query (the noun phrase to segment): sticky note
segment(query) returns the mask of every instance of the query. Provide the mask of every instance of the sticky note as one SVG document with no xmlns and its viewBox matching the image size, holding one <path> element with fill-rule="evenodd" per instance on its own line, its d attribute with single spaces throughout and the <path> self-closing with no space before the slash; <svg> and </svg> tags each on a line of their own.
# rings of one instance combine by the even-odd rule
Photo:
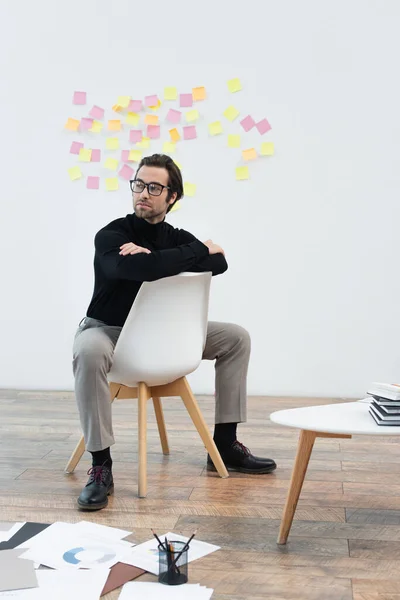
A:
<svg viewBox="0 0 400 600">
<path fill-rule="evenodd" d="M 123 110 L 121 106 L 117 104 L 115 104 L 114 106 L 113 104 L 112 110 L 116 112 L 121 112 Z"/>
<path fill-rule="evenodd" d="M 89 131 L 93 133 L 100 133 L 103 128 L 103 123 L 94 120 L 92 126 Z"/>
<path fill-rule="evenodd" d="M 175 128 L 169 130 L 170 138 L 171 138 L 171 142 L 175 143 L 181 139 L 181 137 L 177 129 Z"/>
<path fill-rule="evenodd" d="M 169 142 L 164 142 L 163 147 L 163 153 L 167 154 L 171 154 L 175 153 L 176 149 L 176 147 L 175 143 Z"/>
<path fill-rule="evenodd" d="M 220 121 L 216 121 L 214 122 L 209 124 L 209 127 L 208 125 L 210 135 L 214 136 L 215 135 L 221 134 L 223 130 L 222 127 L 222 125 Z"/>
<path fill-rule="evenodd" d="M 242 90 L 242 86 L 240 81 L 239 78 L 233 78 L 227 82 L 228 88 L 228 90 L 232 93 L 238 92 L 238 91 Z"/>
<path fill-rule="evenodd" d="M 83 162 L 90 162 L 91 160 L 91 156 L 92 152 L 91 149 L 89 149 L 81 148 L 79 152 L 79 160 Z"/>
<path fill-rule="evenodd" d="M 166 117 L 169 122 L 174 123 L 179 123 L 181 119 L 181 111 L 170 109 L 168 112 Z"/>
<path fill-rule="evenodd" d="M 261 145 L 261 155 L 266 156 L 270 156 L 274 155 L 274 143 L 272 142 L 263 142 Z"/>
<path fill-rule="evenodd" d="M 127 124 L 137 126 L 139 122 L 140 118 L 140 115 L 136 113 L 132 112 L 128 112 L 126 119 Z"/>
<path fill-rule="evenodd" d="M 174 160 L 174 162 L 178 167 L 181 171 L 183 168 L 182 164 L 176 160 Z"/>
<path fill-rule="evenodd" d="M 175 211 L 180 209 L 181 207 L 181 201 L 179 200 L 174 203 L 172 208 L 171 208 L 170 212 L 175 212 Z"/>
<path fill-rule="evenodd" d="M 129 161 L 136 162 L 140 162 L 140 161 L 142 158 L 142 152 L 139 150 L 130 150 L 129 153 Z"/>
<path fill-rule="evenodd" d="M 244 118 L 244 119 L 240 121 L 240 124 L 246 132 L 247 132 L 252 129 L 255 125 L 255 122 L 253 118 L 249 115 Z"/>
<path fill-rule="evenodd" d="M 141 141 L 143 136 L 142 131 L 143 130 L 130 130 L 129 137 L 129 141 L 132 143 L 140 142 Z"/>
<path fill-rule="evenodd" d="M 205 99 L 206 97 L 206 91 L 205 87 L 196 87 L 192 89 L 192 96 L 194 101 L 200 101 Z"/>
<path fill-rule="evenodd" d="M 262 135 L 266 133 L 270 130 L 271 130 L 271 126 L 267 119 L 265 117 L 264 119 L 257 123 L 256 122 L 256 127 L 260 134 Z"/>
<path fill-rule="evenodd" d="M 198 120 L 200 115 L 197 109 L 192 109 L 194 110 L 187 111 L 185 116 L 187 122 L 193 122 Z"/>
<path fill-rule="evenodd" d="M 100 178 L 95 176 L 88 176 L 86 185 L 87 189 L 99 189 L 99 184 Z"/>
<path fill-rule="evenodd" d="M 240 135 L 235 134 L 232 134 L 228 135 L 228 147 L 235 148 L 239 148 L 240 146 Z"/>
<path fill-rule="evenodd" d="M 80 123 L 80 121 L 69 117 L 64 127 L 66 129 L 72 131 L 78 131 Z"/>
<path fill-rule="evenodd" d="M 84 147 L 84 143 L 73 141 L 70 148 L 70 153 L 77 155 L 79 155 L 79 153 L 80 149 Z"/>
<path fill-rule="evenodd" d="M 154 115 L 146 114 L 145 117 L 144 122 L 148 125 L 158 125 L 159 123 L 159 119 L 158 115 Z"/>
<path fill-rule="evenodd" d="M 75 166 L 73 167 L 68 169 L 68 172 L 71 180 L 73 181 L 78 179 L 82 177 L 82 173 L 80 168 L 79 166 Z"/>
<path fill-rule="evenodd" d="M 75 91 L 73 97 L 73 104 L 78 105 L 85 105 L 86 103 L 86 92 L 83 92 Z"/>
<path fill-rule="evenodd" d="M 104 116 L 104 109 L 95 105 L 94 105 L 90 111 L 89 112 L 89 116 L 95 119 L 102 119 Z"/>
<path fill-rule="evenodd" d="M 183 134 L 184 140 L 189 140 L 197 138 L 197 134 L 196 127 L 194 126 L 184 126 L 183 129 Z"/>
<path fill-rule="evenodd" d="M 104 168 L 111 170 L 117 170 L 118 166 L 118 160 L 110 157 L 106 159 L 104 166 Z"/>
<path fill-rule="evenodd" d="M 164 99 L 167 100 L 176 100 L 178 95 L 177 88 L 175 87 L 168 87 L 164 88 Z"/>
<path fill-rule="evenodd" d="M 135 113 L 139 112 L 142 108 L 143 103 L 142 102 L 141 100 L 131 100 L 128 106 L 128 110 Z"/>
<path fill-rule="evenodd" d="M 196 185 L 188 182 L 185 182 L 184 185 L 184 195 L 187 196 L 192 197 L 195 195 L 196 191 Z"/>
<path fill-rule="evenodd" d="M 249 168 L 246 166 L 236 167 L 236 180 L 244 180 L 249 179 Z"/>
<path fill-rule="evenodd" d="M 101 150 L 99 149 L 92 149 L 91 154 L 91 162 L 100 162 L 101 156 Z"/>
<path fill-rule="evenodd" d="M 121 129 L 121 122 L 118 118 L 118 120 L 109 120 L 108 123 L 108 130 L 111 131 L 120 131 Z"/>
<path fill-rule="evenodd" d="M 150 95 L 145 97 L 145 106 L 147 106 L 148 107 L 157 105 L 158 101 L 158 99 L 157 95 Z"/>
<path fill-rule="evenodd" d="M 117 191 L 119 188 L 119 183 L 117 178 L 106 178 L 105 182 L 107 191 Z"/>
<path fill-rule="evenodd" d="M 121 169 L 118 174 L 121 177 L 129 181 L 132 177 L 134 173 L 134 170 L 129 166 L 125 164 Z"/>
<path fill-rule="evenodd" d="M 90 130 L 93 124 L 93 119 L 91 118 L 85 118 L 85 117 L 81 119 L 80 123 L 80 127 L 81 131 Z"/>
<path fill-rule="evenodd" d="M 141 141 L 141 142 L 136 143 L 136 146 L 139 148 L 146 149 L 150 147 L 150 138 L 148 137 L 143 137 Z"/>
<path fill-rule="evenodd" d="M 159 109 L 161 105 L 161 103 L 160 99 L 158 99 L 156 105 L 151 106 L 147 107 L 154 111 Z"/>
<path fill-rule="evenodd" d="M 236 119 L 239 114 L 239 111 L 233 106 L 229 106 L 223 113 L 223 114 L 228 120 L 232 122 L 235 118 Z"/>
<path fill-rule="evenodd" d="M 147 137 L 149 137 L 151 139 L 158 139 L 160 136 L 160 126 L 158 125 L 148 125 L 147 128 Z"/>
<path fill-rule="evenodd" d="M 243 159 L 247 161 L 256 159 L 257 157 L 257 153 L 255 149 L 253 148 L 248 148 L 250 149 L 246 149 L 242 150 L 242 155 Z"/>
<path fill-rule="evenodd" d="M 192 93 L 188 93 L 186 94 L 180 94 L 180 107 L 191 107 L 193 104 L 193 98 Z"/>
<path fill-rule="evenodd" d="M 128 162 L 129 160 L 129 156 L 130 150 L 122 150 L 121 155 L 121 161 L 124 162 Z"/>
<path fill-rule="evenodd" d="M 129 105 L 131 99 L 130 96 L 119 96 L 117 100 L 117 105 L 121 106 L 123 108 L 127 108 Z"/>
<path fill-rule="evenodd" d="M 106 149 L 111 150 L 115 150 L 119 149 L 119 139 L 117 138 L 107 138 L 106 141 Z"/>
</svg>

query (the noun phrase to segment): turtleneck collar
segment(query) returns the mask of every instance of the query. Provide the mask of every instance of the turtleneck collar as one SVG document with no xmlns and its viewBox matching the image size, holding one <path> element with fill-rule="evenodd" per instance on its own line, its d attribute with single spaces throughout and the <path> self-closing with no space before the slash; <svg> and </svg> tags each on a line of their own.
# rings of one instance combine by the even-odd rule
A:
<svg viewBox="0 0 400 600">
<path fill-rule="evenodd" d="M 131 213 L 133 214 L 128 215 L 130 221 L 131 221 L 132 225 L 135 229 L 139 230 L 145 234 L 151 236 L 158 235 L 165 226 L 166 225 L 165 218 L 162 221 L 155 224 L 150 223 L 143 218 L 138 217 L 135 213 Z"/>
</svg>

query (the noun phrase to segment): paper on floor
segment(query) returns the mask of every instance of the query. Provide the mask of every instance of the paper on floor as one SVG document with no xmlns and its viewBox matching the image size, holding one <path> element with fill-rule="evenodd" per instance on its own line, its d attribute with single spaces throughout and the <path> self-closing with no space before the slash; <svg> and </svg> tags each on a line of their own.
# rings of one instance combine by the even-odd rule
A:
<svg viewBox="0 0 400 600">
<path fill-rule="evenodd" d="M 22 528 L 23 525 L 25 525 L 25 522 L 10 523 L 4 522 L 0 522 L 0 542 L 8 541 L 18 530 Z"/>
<path fill-rule="evenodd" d="M 22 560 L 18 557 L 23 551 L 20 549 L 10 549 L 0 551 L 0 591 L 6 591 L 19 589 L 34 588 L 38 586 L 38 584 L 34 567 L 33 562 L 28 560 Z"/>
</svg>

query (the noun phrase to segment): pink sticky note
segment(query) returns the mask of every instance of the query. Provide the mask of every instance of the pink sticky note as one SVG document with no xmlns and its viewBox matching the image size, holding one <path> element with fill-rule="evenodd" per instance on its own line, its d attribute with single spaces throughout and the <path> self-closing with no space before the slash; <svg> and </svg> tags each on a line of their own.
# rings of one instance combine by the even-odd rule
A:
<svg viewBox="0 0 400 600">
<path fill-rule="evenodd" d="M 76 141 L 72 142 L 70 150 L 70 153 L 74 154 L 79 155 L 79 153 L 80 149 L 84 147 L 84 144 L 80 142 L 74 142 Z"/>
<path fill-rule="evenodd" d="M 119 176 L 127 180 L 129 180 L 132 178 L 134 171 L 131 167 L 125 164 L 121 169 L 118 174 L 119 174 Z"/>
<path fill-rule="evenodd" d="M 128 111 L 131 112 L 139 112 L 142 108 L 142 101 L 140 100 L 131 100 L 128 106 Z"/>
<path fill-rule="evenodd" d="M 90 117 L 91 117 L 94 119 L 102 119 L 104 116 L 104 109 L 95 105 L 94 105 L 90 111 L 89 112 Z"/>
<path fill-rule="evenodd" d="M 91 118 L 85 118 L 85 117 L 81 119 L 80 124 L 80 128 L 82 131 L 91 129 L 91 128 L 93 124 L 93 119 Z"/>
<path fill-rule="evenodd" d="M 129 139 L 131 143 L 141 142 L 143 136 L 142 131 L 143 130 L 131 130 L 129 135 Z"/>
<path fill-rule="evenodd" d="M 174 123 L 179 123 L 181 119 L 181 111 L 170 109 L 168 112 L 166 117 L 169 122 Z"/>
<path fill-rule="evenodd" d="M 147 137 L 151 138 L 152 139 L 158 139 L 160 136 L 160 126 L 158 125 L 148 125 L 147 128 Z"/>
<path fill-rule="evenodd" d="M 122 150 L 121 155 L 121 161 L 124 162 L 128 162 L 129 160 L 129 156 L 130 150 Z"/>
<path fill-rule="evenodd" d="M 95 176 L 88 176 L 87 179 L 87 183 L 86 187 L 89 189 L 99 189 L 99 184 L 100 178 Z"/>
<path fill-rule="evenodd" d="M 192 93 L 187 93 L 189 94 L 180 94 L 180 107 L 191 107 L 193 104 L 193 98 Z"/>
<path fill-rule="evenodd" d="M 73 104 L 78 105 L 85 105 L 86 103 L 86 92 L 82 92 L 76 91 L 74 93 L 73 100 Z"/>
<path fill-rule="evenodd" d="M 101 150 L 99 149 L 92 149 L 91 158 L 91 162 L 100 162 L 101 158 Z"/>
<path fill-rule="evenodd" d="M 197 138 L 197 135 L 196 126 L 184 126 L 183 129 L 183 134 L 184 140 L 189 140 Z"/>
<path fill-rule="evenodd" d="M 244 130 L 247 132 L 252 129 L 255 125 L 255 122 L 253 118 L 249 115 L 243 119 L 240 123 Z"/>
<path fill-rule="evenodd" d="M 158 103 L 158 99 L 157 95 L 151 95 L 145 97 L 145 105 L 148 106 L 156 106 Z"/>
<path fill-rule="evenodd" d="M 266 118 L 265 118 L 256 124 L 256 127 L 261 135 L 262 135 L 271 130 L 271 126 Z"/>
</svg>

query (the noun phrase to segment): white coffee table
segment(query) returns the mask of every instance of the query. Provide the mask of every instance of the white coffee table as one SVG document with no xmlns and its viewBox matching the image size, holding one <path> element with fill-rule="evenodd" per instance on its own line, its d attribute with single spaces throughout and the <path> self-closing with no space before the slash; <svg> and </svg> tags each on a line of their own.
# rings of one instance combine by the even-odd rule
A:
<svg viewBox="0 0 400 600">
<path fill-rule="evenodd" d="M 281 425 L 300 429 L 300 433 L 297 452 L 282 518 L 277 544 L 286 544 L 301 491 L 314 443 L 317 437 L 332 438 L 350 438 L 354 435 L 400 435 L 400 426 L 378 426 L 367 410 L 371 399 L 367 398 L 356 402 L 331 404 L 319 406 L 306 407 L 277 411 L 270 415 L 271 421 Z"/>
</svg>

